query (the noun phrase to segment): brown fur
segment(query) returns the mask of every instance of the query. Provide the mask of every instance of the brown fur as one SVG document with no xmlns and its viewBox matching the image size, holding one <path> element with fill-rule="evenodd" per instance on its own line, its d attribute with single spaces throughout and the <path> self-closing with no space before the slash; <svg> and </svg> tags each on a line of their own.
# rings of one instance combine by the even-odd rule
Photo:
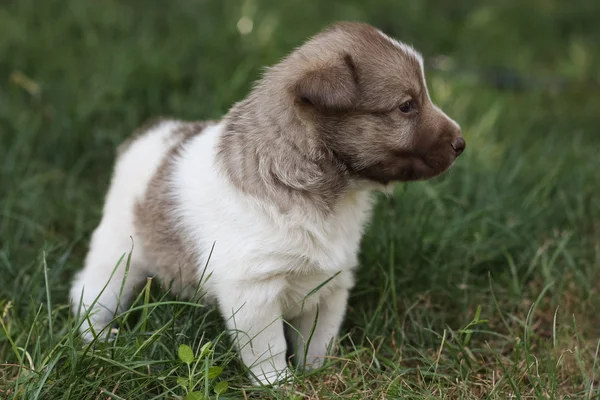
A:
<svg viewBox="0 0 600 400">
<path fill-rule="evenodd" d="M 312 206 L 324 212 L 332 212 L 338 199 L 352 187 L 354 183 L 363 179 L 386 184 L 391 181 L 405 181 L 432 178 L 448 169 L 458 154 L 453 147 L 453 141 L 460 137 L 460 129 L 430 102 L 419 59 L 409 52 L 404 51 L 369 25 L 358 23 L 338 23 L 314 37 L 278 64 L 268 70 L 246 99 L 235 105 L 225 118 L 226 129 L 219 148 L 219 159 L 234 184 L 241 190 L 254 196 L 265 197 L 284 210 L 294 206 Z M 410 98 L 416 106 L 416 111 L 410 114 L 402 114 L 397 107 Z"/>
<path fill-rule="evenodd" d="M 431 178 L 447 170 L 461 151 L 455 151 L 456 141 L 460 136 L 460 128 L 431 103 L 418 57 L 400 48 L 369 25 L 357 23 L 342 23 L 335 25 L 314 37 L 278 64 L 268 70 L 246 99 L 234 105 L 224 119 L 224 132 L 219 143 L 217 159 L 233 184 L 243 192 L 266 200 L 284 212 L 295 207 L 320 211 L 324 214 L 333 212 L 339 199 L 365 180 L 385 184 L 391 181 L 406 181 Z M 175 157 L 187 140 L 203 131 L 211 122 L 187 123 L 173 133 L 180 140 L 171 150 L 149 185 L 145 198 L 136 206 L 136 227 L 147 251 L 163 269 L 161 275 L 170 277 L 178 287 L 184 282 L 196 282 L 194 259 L 198 259 L 185 232 L 180 232 L 174 212 L 174 195 L 169 190 L 169 177 L 172 172 Z M 402 113 L 397 107 L 411 98 L 417 108 L 414 112 Z"/>
<path fill-rule="evenodd" d="M 167 285 L 172 285 L 173 293 L 179 293 L 185 290 L 195 290 L 194 283 L 198 282 L 196 261 L 199 256 L 193 252 L 193 244 L 189 241 L 189 236 L 182 232 L 174 212 L 176 208 L 175 197 L 170 190 L 169 180 L 173 171 L 174 161 L 187 141 L 203 132 L 208 126 L 213 125 L 214 121 L 182 122 L 182 126 L 173 132 L 173 137 L 176 141 L 165 157 L 161 165 L 149 185 L 143 200 L 136 205 L 135 214 L 135 226 L 138 237 L 143 238 L 142 244 L 146 253 L 150 255 L 160 270 L 157 275 L 163 279 Z M 157 124 L 148 125 L 147 131 Z"/>
</svg>

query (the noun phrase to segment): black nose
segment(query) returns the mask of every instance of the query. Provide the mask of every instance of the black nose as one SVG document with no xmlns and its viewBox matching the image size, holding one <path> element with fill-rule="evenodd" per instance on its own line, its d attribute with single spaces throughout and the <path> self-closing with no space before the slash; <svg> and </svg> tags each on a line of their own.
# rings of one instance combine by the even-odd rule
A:
<svg viewBox="0 0 600 400">
<path fill-rule="evenodd" d="M 464 150 L 466 146 L 466 142 L 465 141 L 462 137 L 458 137 L 458 138 L 453 139 L 451 143 L 452 148 L 455 150 L 457 156 L 461 154 Z"/>
</svg>

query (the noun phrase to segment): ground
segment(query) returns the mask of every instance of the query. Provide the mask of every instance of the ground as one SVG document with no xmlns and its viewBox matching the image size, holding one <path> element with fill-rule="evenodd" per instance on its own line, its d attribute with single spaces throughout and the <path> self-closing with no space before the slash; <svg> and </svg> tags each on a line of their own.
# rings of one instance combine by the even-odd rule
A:
<svg viewBox="0 0 600 400">
<path fill-rule="evenodd" d="M 221 398 L 339 399 L 417 399 L 600 398 L 599 374 L 600 162 L 600 2 L 545 0 L 491 2 L 430 0 L 418 1 L 366 1 L 154 0 L 124 2 L 113 0 L 7 0 L 0 5 L 0 399 L 182 399 L 191 388 L 213 399 L 229 383 Z M 379 196 L 376 215 L 362 244 L 361 264 L 343 328 L 339 353 L 321 370 L 302 376 L 286 389 L 251 388 L 214 308 L 182 302 L 153 286 L 141 294 L 135 311 L 118 319 L 125 326 L 116 342 L 83 346 L 68 311 L 68 284 L 83 260 L 91 231 L 97 224 L 117 145 L 148 118 L 163 114 L 188 119 L 218 118 L 246 94 L 263 66 L 271 64 L 330 22 L 343 19 L 367 21 L 420 49 L 426 58 L 430 90 L 435 101 L 462 125 L 468 148 L 451 171 L 435 181 L 398 185 L 395 197 Z M 200 358 L 200 348 L 210 341 L 212 345 Z"/>
</svg>

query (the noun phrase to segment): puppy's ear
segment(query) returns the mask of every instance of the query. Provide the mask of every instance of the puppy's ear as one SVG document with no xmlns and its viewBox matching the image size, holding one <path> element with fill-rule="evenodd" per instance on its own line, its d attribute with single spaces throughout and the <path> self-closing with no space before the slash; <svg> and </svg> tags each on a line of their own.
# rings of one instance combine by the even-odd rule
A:
<svg viewBox="0 0 600 400">
<path fill-rule="evenodd" d="M 356 69 L 353 61 L 350 55 L 346 54 L 336 62 L 327 66 L 308 72 L 298 80 L 295 86 L 294 91 L 297 98 L 301 103 L 309 104 L 321 109 L 335 111 L 346 110 L 352 108 L 356 100 L 358 90 Z"/>
</svg>

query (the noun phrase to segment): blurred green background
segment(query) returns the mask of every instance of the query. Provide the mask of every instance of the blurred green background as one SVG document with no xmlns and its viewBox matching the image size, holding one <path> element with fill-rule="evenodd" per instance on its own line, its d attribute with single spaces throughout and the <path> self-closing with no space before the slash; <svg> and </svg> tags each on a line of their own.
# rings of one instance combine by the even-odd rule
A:
<svg viewBox="0 0 600 400">
<path fill-rule="evenodd" d="M 362 245 L 361 267 L 344 328 L 340 358 L 331 368 L 297 380 L 296 391 L 310 398 L 487 398 L 568 396 L 596 398 L 599 367 L 597 363 L 600 243 L 600 2 L 591 0 L 415 1 L 135 0 L 5 0 L 0 3 L 0 317 L 0 398 L 93 398 L 116 387 L 113 398 L 176 398 L 186 393 L 170 378 L 178 343 L 200 344 L 204 331 L 211 341 L 224 329 L 213 311 L 194 311 L 194 323 L 158 307 L 150 323 L 157 327 L 172 323 L 181 333 L 164 334 L 138 352 L 127 341 L 86 353 L 74 336 L 67 310 L 69 282 L 84 257 L 90 233 L 99 221 L 104 193 L 109 183 L 115 147 L 147 119 L 161 114 L 184 119 L 219 119 L 233 103 L 245 97 L 262 68 L 275 62 L 330 23 L 341 20 L 362 20 L 419 49 L 426 59 L 428 82 L 433 100 L 461 125 L 469 147 L 451 172 L 434 181 L 398 186 L 395 198 L 381 197 L 373 223 Z M 213 361 L 224 367 L 231 398 L 289 396 L 273 390 L 242 392 L 244 375 L 223 338 Z M 135 373 L 140 369 L 149 373 L 144 380 Z M 475 317 L 479 305 L 484 323 Z"/>
</svg>

